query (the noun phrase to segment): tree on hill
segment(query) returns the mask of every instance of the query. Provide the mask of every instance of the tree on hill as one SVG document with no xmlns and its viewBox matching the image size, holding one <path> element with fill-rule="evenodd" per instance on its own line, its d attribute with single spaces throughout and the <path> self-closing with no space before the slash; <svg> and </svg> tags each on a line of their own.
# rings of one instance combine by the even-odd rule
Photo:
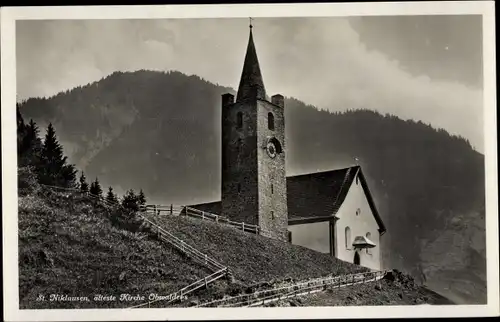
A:
<svg viewBox="0 0 500 322">
<path fill-rule="evenodd" d="M 68 187 L 74 187 L 76 184 L 76 170 L 74 166 L 67 163 L 67 157 L 64 156 L 62 147 L 58 141 L 56 136 L 54 128 L 50 122 L 43 144 L 40 157 L 39 179 L 40 183 L 44 184 Z"/>
<path fill-rule="evenodd" d="M 103 192 L 100 184 L 97 177 L 96 177 L 95 181 L 91 183 L 90 188 L 90 194 L 97 196 L 100 198 L 102 198 L 102 194 Z"/>
<path fill-rule="evenodd" d="M 137 197 L 137 201 L 139 206 L 145 206 L 146 204 L 146 198 L 144 193 L 142 189 L 141 189 L 138 196 Z"/>
<path fill-rule="evenodd" d="M 26 125 L 23 120 L 21 115 L 19 113 L 18 118 L 18 127 L 17 131 L 18 139 L 18 162 L 19 166 L 34 166 L 35 168 L 39 168 L 40 157 L 42 148 L 42 143 L 39 137 L 39 130 L 35 122 L 32 120 Z"/>
<path fill-rule="evenodd" d="M 81 174 L 79 179 L 80 185 L 80 191 L 84 193 L 85 193 L 89 192 L 89 186 L 87 182 L 86 183 L 86 178 L 83 171 L 81 171 Z"/>
<path fill-rule="evenodd" d="M 107 193 L 106 197 L 106 201 L 114 204 L 118 202 L 118 198 L 117 197 L 115 193 L 114 195 L 113 188 L 110 186 Z"/>
<path fill-rule="evenodd" d="M 124 196 L 122 201 L 122 205 L 123 207 L 133 211 L 138 211 L 139 209 L 138 199 L 138 195 L 136 195 L 133 189 L 129 189 Z"/>
</svg>

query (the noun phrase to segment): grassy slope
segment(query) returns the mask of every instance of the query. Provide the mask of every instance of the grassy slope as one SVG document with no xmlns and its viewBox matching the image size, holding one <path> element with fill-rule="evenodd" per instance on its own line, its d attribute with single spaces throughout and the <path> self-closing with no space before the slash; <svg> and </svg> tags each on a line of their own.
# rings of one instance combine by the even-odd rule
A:
<svg viewBox="0 0 500 322">
<path fill-rule="evenodd" d="M 365 268 L 354 265 L 306 248 L 243 232 L 232 227 L 205 220 L 175 216 L 162 216 L 148 215 L 149 218 L 170 232 L 202 251 L 229 268 L 233 272 L 235 279 L 247 284 L 252 284 L 266 281 L 290 278 L 297 280 L 315 277 L 319 277 L 330 274 L 348 274 L 367 270 Z"/>
<path fill-rule="evenodd" d="M 141 294 L 147 298 L 150 293 L 167 295 L 211 273 L 187 259 L 173 249 L 147 237 L 145 233 L 135 233 L 113 226 L 110 220 L 111 211 L 103 206 L 96 205 L 81 197 L 49 192 L 19 197 L 19 288 L 20 308 L 73 308 L 96 307 L 126 307 L 142 303 L 144 301 L 116 302 L 93 302 L 92 298 L 94 294 L 118 295 L 122 293 Z M 52 294 L 65 294 L 69 296 L 90 296 L 91 302 L 38 302 L 34 299 L 40 294 L 45 294 L 47 298 Z"/>
</svg>

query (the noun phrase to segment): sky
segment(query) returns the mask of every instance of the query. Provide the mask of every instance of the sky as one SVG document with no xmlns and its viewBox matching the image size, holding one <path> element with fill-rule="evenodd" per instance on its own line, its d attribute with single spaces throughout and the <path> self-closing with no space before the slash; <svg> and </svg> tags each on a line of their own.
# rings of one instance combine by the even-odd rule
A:
<svg viewBox="0 0 500 322">
<path fill-rule="evenodd" d="M 467 138 L 478 151 L 483 152 L 483 104 L 482 25 L 481 16 L 470 15 L 466 16 L 393 16 L 302 18 L 257 18 L 253 20 L 253 35 L 267 92 L 270 96 L 277 93 L 296 98 L 322 109 L 341 111 L 348 109 L 366 108 L 408 119 L 418 120 Z M 51 96 L 61 91 L 98 80 L 116 71 L 132 71 L 141 69 L 162 70 L 177 70 L 189 75 L 194 74 L 217 84 L 237 89 L 248 39 L 248 19 L 221 18 L 216 19 L 84 20 L 42 20 L 18 21 L 16 25 L 17 92 L 18 100 L 36 96 Z"/>
</svg>

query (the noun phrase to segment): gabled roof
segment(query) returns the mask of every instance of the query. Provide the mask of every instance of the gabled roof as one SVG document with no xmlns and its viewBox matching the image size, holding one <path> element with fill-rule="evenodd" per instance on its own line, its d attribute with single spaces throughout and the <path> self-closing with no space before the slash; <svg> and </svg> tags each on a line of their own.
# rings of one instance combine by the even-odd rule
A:
<svg viewBox="0 0 500 322">
<path fill-rule="evenodd" d="M 360 166 L 346 168 L 329 171 L 287 177 L 287 196 L 288 218 L 289 224 L 308 223 L 335 219 L 335 216 L 343 203 L 353 182 L 357 177 L 364 191 L 372 212 L 379 227 L 379 231 L 382 235 L 386 230 L 385 226 L 379 214 L 363 173 Z M 194 205 L 189 207 L 216 214 L 221 214 L 222 210 L 222 205 L 220 201 Z"/>
<path fill-rule="evenodd" d="M 252 29 L 250 26 L 250 32 L 248 44 L 241 77 L 237 94 L 236 102 L 244 101 L 250 99 L 257 99 L 266 100 L 266 93 L 261 72 L 253 39 Z"/>
<path fill-rule="evenodd" d="M 362 186 L 373 214 L 379 226 L 379 230 L 382 234 L 386 229 L 378 212 L 360 166 L 346 168 L 323 172 L 287 177 L 287 202 L 289 223 L 306 221 L 309 222 L 314 218 L 318 218 L 318 221 L 323 221 L 327 218 L 334 218 L 345 199 L 352 184 L 357 176 Z"/>
</svg>

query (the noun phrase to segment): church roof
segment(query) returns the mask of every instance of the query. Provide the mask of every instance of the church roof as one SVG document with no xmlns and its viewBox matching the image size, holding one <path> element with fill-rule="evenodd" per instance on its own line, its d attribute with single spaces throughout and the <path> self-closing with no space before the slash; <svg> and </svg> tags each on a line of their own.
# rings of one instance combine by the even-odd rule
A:
<svg viewBox="0 0 500 322">
<path fill-rule="evenodd" d="M 344 201 L 351 186 L 357 176 L 364 191 L 373 214 L 379 226 L 380 232 L 385 232 L 385 226 L 377 210 L 360 166 L 346 168 L 323 172 L 287 177 L 287 195 L 288 217 L 290 223 L 294 222 L 298 223 L 311 221 L 315 219 L 321 220 L 330 219 L 335 216 Z"/>
<path fill-rule="evenodd" d="M 346 197 L 350 187 L 357 177 L 364 191 L 373 214 L 379 227 L 379 231 L 383 234 L 386 230 L 385 226 L 378 212 L 364 176 L 360 166 L 354 166 L 354 167 L 287 177 L 287 198 L 288 216 L 289 224 L 295 224 L 330 220 L 335 216 Z M 206 203 L 189 206 L 200 210 L 217 214 L 221 214 L 222 210 L 221 201 Z"/>
<path fill-rule="evenodd" d="M 248 44 L 241 77 L 237 94 L 236 102 L 242 101 L 255 98 L 265 100 L 266 98 L 266 94 L 262 76 L 253 39 L 252 26 L 250 26 L 250 32 Z"/>
</svg>

